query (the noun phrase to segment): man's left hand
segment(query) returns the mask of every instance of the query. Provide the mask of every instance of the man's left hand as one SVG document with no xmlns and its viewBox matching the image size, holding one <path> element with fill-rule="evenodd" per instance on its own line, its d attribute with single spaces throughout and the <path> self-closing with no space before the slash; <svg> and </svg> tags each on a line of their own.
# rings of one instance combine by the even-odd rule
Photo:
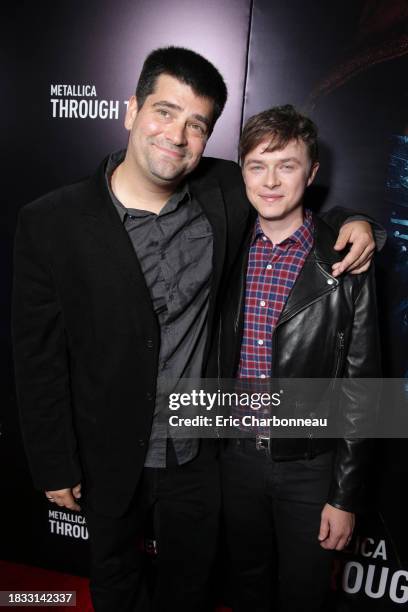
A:
<svg viewBox="0 0 408 612">
<path fill-rule="evenodd" d="M 368 270 L 375 250 L 375 243 L 371 226 L 368 222 L 361 220 L 357 220 L 348 222 L 341 227 L 337 241 L 333 248 L 339 251 L 345 248 L 349 244 L 351 244 L 351 249 L 342 261 L 333 264 L 332 269 L 332 273 L 335 277 L 345 272 L 350 272 L 353 274 L 358 274 Z"/>
<path fill-rule="evenodd" d="M 351 540 L 355 522 L 355 514 L 336 508 L 329 504 L 325 504 L 321 516 L 321 521 L 318 539 L 322 548 L 329 550 L 342 550 Z"/>
</svg>

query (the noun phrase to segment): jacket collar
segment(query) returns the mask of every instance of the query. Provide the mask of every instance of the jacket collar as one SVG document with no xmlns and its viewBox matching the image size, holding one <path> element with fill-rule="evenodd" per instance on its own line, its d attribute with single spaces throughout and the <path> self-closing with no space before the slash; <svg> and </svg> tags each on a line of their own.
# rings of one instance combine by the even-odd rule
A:
<svg viewBox="0 0 408 612">
<path fill-rule="evenodd" d="M 313 214 L 314 230 L 314 245 L 308 256 L 290 293 L 287 301 L 278 321 L 277 326 L 278 326 L 314 302 L 319 300 L 329 293 L 337 289 L 338 285 L 342 282 L 341 279 L 332 276 L 331 271 L 332 264 L 342 259 L 343 255 L 341 252 L 334 251 L 333 247 L 336 241 L 336 233 L 319 217 Z"/>
</svg>

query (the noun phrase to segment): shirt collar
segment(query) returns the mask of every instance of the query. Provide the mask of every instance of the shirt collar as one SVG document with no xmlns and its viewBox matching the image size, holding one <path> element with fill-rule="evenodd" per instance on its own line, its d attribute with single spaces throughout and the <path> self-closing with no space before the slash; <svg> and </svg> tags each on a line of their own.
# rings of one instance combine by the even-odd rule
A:
<svg viewBox="0 0 408 612">
<path fill-rule="evenodd" d="M 155 215 L 152 212 L 139 209 L 133 209 L 125 207 L 116 197 L 111 188 L 111 177 L 116 167 L 125 159 L 126 150 L 125 149 L 114 152 L 110 155 L 108 159 L 105 171 L 105 177 L 109 193 L 113 203 L 119 214 L 122 223 L 125 222 L 127 215 L 132 214 L 132 216 L 143 217 L 150 215 Z M 190 195 L 188 183 L 184 181 L 168 200 L 158 216 L 162 216 L 172 212 L 178 208 L 186 197 L 190 198 Z"/>
<path fill-rule="evenodd" d="M 275 247 L 279 247 L 285 250 L 292 244 L 296 244 L 298 248 L 306 252 L 309 252 L 313 244 L 313 232 L 314 230 L 312 214 L 311 210 L 305 208 L 304 215 L 304 222 L 293 234 L 278 244 L 272 245 Z M 260 225 L 259 216 L 258 216 L 255 223 L 251 244 L 252 246 L 257 240 L 266 238 L 270 242 L 269 238 L 264 233 Z"/>
</svg>

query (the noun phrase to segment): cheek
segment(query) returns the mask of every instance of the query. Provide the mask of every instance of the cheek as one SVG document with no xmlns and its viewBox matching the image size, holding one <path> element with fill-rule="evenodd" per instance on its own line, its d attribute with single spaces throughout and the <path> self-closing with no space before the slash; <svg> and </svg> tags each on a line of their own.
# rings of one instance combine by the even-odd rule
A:
<svg viewBox="0 0 408 612">
<path fill-rule="evenodd" d="M 192 157 L 196 158 L 201 157 L 205 149 L 205 145 L 206 143 L 200 140 L 193 140 L 195 141 L 190 141 L 189 145 L 189 149 L 190 149 Z"/>
<path fill-rule="evenodd" d="M 244 172 L 243 171 L 242 177 L 245 184 L 247 193 L 251 190 L 254 182 L 253 177 L 252 177 Z"/>
<path fill-rule="evenodd" d="M 147 120 L 142 123 L 139 127 L 140 133 L 146 136 L 149 136 L 158 134 L 162 131 L 162 127 L 161 124 L 153 119 L 149 120 Z"/>
<path fill-rule="evenodd" d="M 256 195 L 257 190 L 259 185 L 261 182 L 258 177 L 257 181 L 257 177 L 251 177 L 249 176 L 245 178 L 245 180 L 247 192 L 252 194 L 252 196 Z"/>
<path fill-rule="evenodd" d="M 296 178 L 296 179 L 287 182 L 286 186 L 289 192 L 294 195 L 297 195 L 303 192 L 304 188 L 304 184 L 303 179 Z"/>
</svg>

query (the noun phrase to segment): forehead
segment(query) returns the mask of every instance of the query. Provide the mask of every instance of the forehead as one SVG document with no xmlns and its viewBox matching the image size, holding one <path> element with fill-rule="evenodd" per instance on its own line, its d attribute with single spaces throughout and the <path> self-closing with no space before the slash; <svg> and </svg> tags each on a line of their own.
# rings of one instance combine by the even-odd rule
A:
<svg viewBox="0 0 408 612">
<path fill-rule="evenodd" d="M 271 151 L 266 149 L 274 146 L 273 137 L 274 136 L 265 138 L 265 139 L 250 151 L 246 154 L 245 161 L 246 163 L 253 159 L 262 160 L 266 162 L 290 158 L 294 158 L 300 162 L 309 162 L 309 155 L 307 147 L 303 140 L 293 139 L 288 142 L 283 148 Z"/>
<path fill-rule="evenodd" d="M 162 74 L 156 79 L 154 91 L 145 99 L 152 104 L 158 101 L 166 101 L 176 105 L 185 110 L 194 110 L 203 114 L 210 115 L 213 111 L 214 107 L 214 103 L 212 99 L 197 95 L 194 91 L 191 86 L 167 74 Z"/>
</svg>

